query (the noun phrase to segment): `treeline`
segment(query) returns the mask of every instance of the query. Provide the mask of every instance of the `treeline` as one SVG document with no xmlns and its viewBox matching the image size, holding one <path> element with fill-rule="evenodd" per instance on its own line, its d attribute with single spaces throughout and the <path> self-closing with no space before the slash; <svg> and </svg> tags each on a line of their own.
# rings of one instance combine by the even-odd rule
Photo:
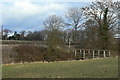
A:
<svg viewBox="0 0 120 80">
<path fill-rule="evenodd" d="M 37 31 L 31 32 L 32 31 L 25 32 L 27 31 L 22 31 L 18 33 L 17 31 L 14 32 L 8 29 L 4 29 L 3 31 L 2 40 L 21 40 L 34 41 L 44 41 L 45 39 L 45 31 L 44 30 L 42 31 Z M 13 33 L 15 34 L 9 36 L 9 34 L 10 34 Z"/>
</svg>

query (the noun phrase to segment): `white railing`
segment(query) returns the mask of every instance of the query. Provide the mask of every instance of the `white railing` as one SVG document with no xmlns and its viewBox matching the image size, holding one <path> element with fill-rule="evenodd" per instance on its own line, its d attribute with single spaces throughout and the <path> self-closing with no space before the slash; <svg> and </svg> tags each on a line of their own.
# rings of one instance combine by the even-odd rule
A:
<svg viewBox="0 0 120 80">
<path fill-rule="evenodd" d="M 106 57 L 110 57 L 110 50 L 98 50 L 84 49 L 74 49 L 74 54 L 76 59 L 87 59 L 96 58 L 101 57 L 99 58 L 104 57 L 105 58 Z"/>
</svg>

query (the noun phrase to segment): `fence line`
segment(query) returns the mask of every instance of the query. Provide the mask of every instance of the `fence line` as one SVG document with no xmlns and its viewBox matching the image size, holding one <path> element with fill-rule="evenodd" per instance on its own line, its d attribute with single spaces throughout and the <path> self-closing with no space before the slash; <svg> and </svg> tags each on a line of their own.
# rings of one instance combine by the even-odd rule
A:
<svg viewBox="0 0 120 80">
<path fill-rule="evenodd" d="M 101 57 L 99 58 L 103 57 L 105 58 L 106 57 L 110 57 L 110 50 L 98 50 L 84 49 L 76 49 L 74 50 L 75 58 L 78 59 L 87 59 L 96 58 Z"/>
</svg>

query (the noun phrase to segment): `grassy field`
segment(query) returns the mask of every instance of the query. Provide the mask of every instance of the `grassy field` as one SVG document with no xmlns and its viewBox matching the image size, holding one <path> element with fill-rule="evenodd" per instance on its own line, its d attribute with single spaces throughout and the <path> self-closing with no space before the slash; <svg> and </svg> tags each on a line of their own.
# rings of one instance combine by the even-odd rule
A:
<svg viewBox="0 0 120 80">
<path fill-rule="evenodd" d="M 44 63 L 29 63 L 21 64 L 7 65 L 3 65 L 3 78 L 117 78 L 118 76 L 118 57 L 112 57 L 110 58 L 106 58 L 96 59 L 81 61 L 72 61 L 60 62 Z"/>
</svg>

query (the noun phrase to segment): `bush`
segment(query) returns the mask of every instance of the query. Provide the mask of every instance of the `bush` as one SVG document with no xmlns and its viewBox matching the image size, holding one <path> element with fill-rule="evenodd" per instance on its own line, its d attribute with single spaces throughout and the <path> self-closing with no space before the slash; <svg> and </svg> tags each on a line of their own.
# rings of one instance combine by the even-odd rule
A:
<svg viewBox="0 0 120 80">
<path fill-rule="evenodd" d="M 30 62 L 33 61 L 31 62 L 38 61 L 44 61 L 44 56 L 46 48 L 44 47 L 32 45 L 20 45 L 13 48 L 13 49 L 16 53 L 17 54 L 15 58 L 15 62 Z"/>
<path fill-rule="evenodd" d="M 12 58 L 16 55 L 14 51 L 12 51 L 13 46 L 12 48 L 12 46 L 8 46 L 2 45 L 2 63 L 9 63 L 14 62 L 14 58 Z"/>
<path fill-rule="evenodd" d="M 67 49 L 60 48 L 62 49 L 57 49 L 57 51 L 53 49 L 52 50 L 51 54 L 46 47 L 35 45 L 21 44 L 23 45 L 12 46 L 14 45 L 9 46 L 5 46 L 2 48 L 3 52 L 3 63 L 10 63 L 14 62 L 15 63 L 24 62 L 22 63 L 27 62 L 42 61 L 44 62 L 45 61 L 49 62 L 58 61 L 72 60 L 74 59 L 74 55 L 70 50 L 70 52 L 69 54 Z"/>
</svg>

